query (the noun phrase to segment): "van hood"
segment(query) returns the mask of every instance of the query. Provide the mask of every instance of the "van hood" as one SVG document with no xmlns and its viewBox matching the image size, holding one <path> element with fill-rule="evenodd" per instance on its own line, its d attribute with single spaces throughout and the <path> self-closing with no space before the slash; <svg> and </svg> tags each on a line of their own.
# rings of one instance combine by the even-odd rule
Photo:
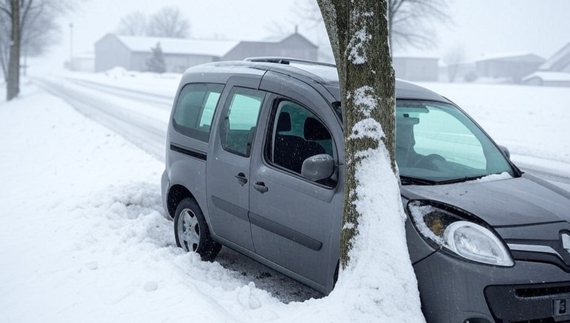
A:
<svg viewBox="0 0 570 323">
<path fill-rule="evenodd" d="M 440 202 L 460 208 L 477 216 L 492 226 L 496 227 L 525 225 L 563 221 L 570 222 L 570 193 L 550 183 L 528 174 L 524 174 L 520 177 L 490 181 L 482 181 L 478 180 L 461 183 L 444 185 L 401 185 L 401 195 L 410 200 L 431 200 Z"/>
</svg>

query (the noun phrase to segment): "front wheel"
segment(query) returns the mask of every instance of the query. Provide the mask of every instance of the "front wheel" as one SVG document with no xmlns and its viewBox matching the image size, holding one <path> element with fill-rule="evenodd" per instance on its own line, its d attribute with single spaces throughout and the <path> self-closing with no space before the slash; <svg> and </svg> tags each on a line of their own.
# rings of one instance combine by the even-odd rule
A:
<svg viewBox="0 0 570 323">
<path fill-rule="evenodd" d="M 174 221 L 174 226 L 176 245 L 189 252 L 195 252 L 199 254 L 202 260 L 207 261 L 213 261 L 221 249 L 221 245 L 211 239 L 208 227 L 202 212 L 196 201 L 190 198 L 186 198 L 180 202 L 176 210 Z"/>
</svg>

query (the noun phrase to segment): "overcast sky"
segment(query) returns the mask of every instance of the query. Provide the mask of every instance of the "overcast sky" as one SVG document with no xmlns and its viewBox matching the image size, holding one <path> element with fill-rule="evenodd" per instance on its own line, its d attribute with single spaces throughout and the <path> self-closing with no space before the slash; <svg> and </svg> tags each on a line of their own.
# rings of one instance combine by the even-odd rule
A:
<svg viewBox="0 0 570 323">
<path fill-rule="evenodd" d="M 165 6 L 178 6 L 191 23 L 191 38 L 221 38 L 235 40 L 259 40 L 274 35 L 276 24 L 292 32 L 299 21 L 297 5 L 309 0 L 177 0 L 150 1 L 146 0 L 84 0 L 76 10 L 61 20 L 62 28 L 62 35 L 60 43 L 51 49 L 51 59 L 61 62 L 69 58 L 70 48 L 70 28 L 68 24 L 73 23 L 73 53 L 93 52 L 93 44 L 106 34 L 114 32 L 122 17 L 138 9 L 150 15 Z M 468 59 L 475 59 L 483 54 L 531 52 L 547 58 L 565 45 L 570 42 L 570 0 L 455 0 L 451 8 L 454 24 L 449 27 L 442 26 L 438 28 L 439 48 L 429 51 L 430 55 L 442 56 L 451 49 L 458 46 L 463 47 Z M 325 41 L 317 29 L 311 29 L 301 22 L 300 32 L 317 43 Z M 417 55 L 419 51 L 411 49 L 408 53 Z"/>
</svg>

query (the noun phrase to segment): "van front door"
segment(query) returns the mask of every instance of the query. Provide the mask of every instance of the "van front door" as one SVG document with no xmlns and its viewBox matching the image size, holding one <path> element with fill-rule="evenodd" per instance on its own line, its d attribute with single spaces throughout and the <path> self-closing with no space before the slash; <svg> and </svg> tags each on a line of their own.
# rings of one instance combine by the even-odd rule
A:
<svg viewBox="0 0 570 323">
<path fill-rule="evenodd" d="M 218 121 L 217 129 L 207 160 L 207 192 L 210 223 L 214 235 L 221 240 L 237 249 L 245 248 L 250 251 L 254 250 L 252 242 L 250 224 L 248 216 L 250 187 L 250 159 L 253 140 L 257 127 L 259 114 L 265 96 L 264 92 L 249 88 L 233 86 L 225 99 L 224 108 Z"/>
<path fill-rule="evenodd" d="M 250 189 L 250 218 L 255 249 L 257 254 L 297 275 L 298 279 L 320 290 L 327 286 L 330 271 L 331 241 L 335 219 L 335 207 L 343 203 L 336 203 L 339 198 L 342 202 L 342 193 L 337 188 L 337 178 L 332 169 L 329 177 L 318 181 L 309 180 L 301 175 L 303 161 L 310 156 L 325 154 L 333 157 L 338 155 L 330 132 L 313 112 L 299 104 L 284 98 L 276 99 L 265 134 L 265 145 L 256 145 L 255 151 L 252 161 L 252 185 Z"/>
</svg>

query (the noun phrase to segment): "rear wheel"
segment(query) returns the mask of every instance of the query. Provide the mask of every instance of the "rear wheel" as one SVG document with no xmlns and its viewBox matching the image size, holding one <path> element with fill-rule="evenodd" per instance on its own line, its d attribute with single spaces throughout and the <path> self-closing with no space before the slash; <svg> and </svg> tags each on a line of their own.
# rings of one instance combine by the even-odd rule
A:
<svg viewBox="0 0 570 323">
<path fill-rule="evenodd" d="M 207 261 L 213 261 L 221 249 L 221 245 L 211 239 L 208 227 L 202 212 L 196 201 L 190 198 L 186 198 L 180 202 L 176 210 L 174 221 L 174 225 L 175 237 L 177 245 L 183 249 L 190 252 L 195 252 L 199 254 L 202 260 Z"/>
</svg>

